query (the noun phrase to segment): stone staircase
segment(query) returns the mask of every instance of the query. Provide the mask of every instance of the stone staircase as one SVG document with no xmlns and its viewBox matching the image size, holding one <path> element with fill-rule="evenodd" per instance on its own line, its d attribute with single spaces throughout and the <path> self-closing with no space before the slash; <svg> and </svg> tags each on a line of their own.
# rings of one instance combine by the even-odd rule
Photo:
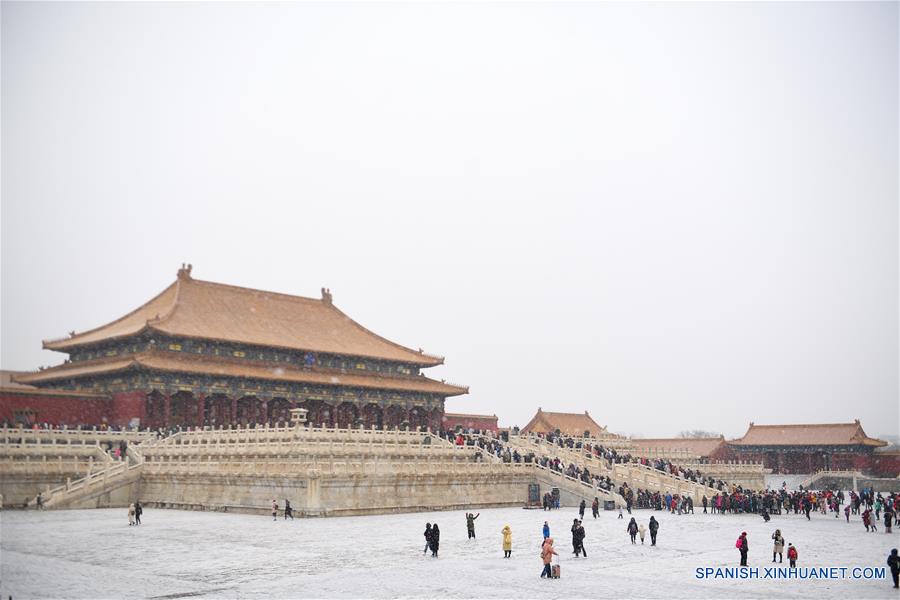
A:
<svg viewBox="0 0 900 600">
<path fill-rule="evenodd" d="M 820 470 L 801 481 L 799 485 L 804 489 L 843 489 L 854 490 L 858 489 L 857 485 L 857 481 L 866 477 L 864 474 L 857 470 Z"/>
<path fill-rule="evenodd" d="M 96 471 L 89 471 L 86 476 L 75 480 L 67 479 L 66 483 L 41 493 L 44 507 L 56 509 L 67 508 L 90 508 L 128 504 L 132 495 L 130 487 L 139 482 L 144 462 L 143 456 L 135 446 L 129 444 L 124 460 L 115 461 Z M 28 507 L 35 508 L 37 504 L 36 498 L 28 502 Z"/>
<path fill-rule="evenodd" d="M 637 463 L 614 463 L 610 465 L 607 460 L 596 457 L 579 449 L 564 448 L 539 438 L 525 436 L 510 437 L 510 445 L 526 453 L 533 452 L 539 456 L 557 457 L 565 463 L 572 463 L 589 469 L 592 473 L 610 478 L 616 486 L 626 484 L 633 490 L 642 489 L 693 497 L 694 502 L 700 502 L 703 495 L 711 497 L 717 493 L 716 489 Z"/>
</svg>

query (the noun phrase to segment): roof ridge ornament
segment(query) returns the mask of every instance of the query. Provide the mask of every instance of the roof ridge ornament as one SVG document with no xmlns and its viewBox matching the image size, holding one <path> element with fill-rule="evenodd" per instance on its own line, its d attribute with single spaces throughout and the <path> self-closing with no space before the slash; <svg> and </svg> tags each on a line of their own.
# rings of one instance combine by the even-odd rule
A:
<svg viewBox="0 0 900 600">
<path fill-rule="evenodd" d="M 188 264 L 182 263 L 181 267 L 178 271 L 177 274 L 178 279 L 187 280 L 191 279 L 192 264 Z"/>
<path fill-rule="evenodd" d="M 333 301 L 331 292 L 329 288 L 321 287 L 322 301 L 327 305 L 332 305 Z"/>
</svg>

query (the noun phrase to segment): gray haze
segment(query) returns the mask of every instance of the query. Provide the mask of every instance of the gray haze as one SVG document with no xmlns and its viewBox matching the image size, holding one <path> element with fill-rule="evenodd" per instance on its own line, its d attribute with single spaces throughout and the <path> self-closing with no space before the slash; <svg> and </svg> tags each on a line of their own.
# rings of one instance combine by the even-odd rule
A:
<svg viewBox="0 0 900 600">
<path fill-rule="evenodd" d="M 430 376 L 471 385 L 471 395 L 448 400 L 449 411 L 497 413 L 505 425 L 524 425 L 535 410 L 584 411 L 618 432 L 661 436 L 697 428 L 741 436 L 749 423 L 861 421 L 870 435 L 898 433 L 898 3 L 593 4 L 589 3 L 26 4 L 2 3 L 2 368 L 23 370 L 60 362 L 65 356 L 40 350 L 40 341 L 106 323 L 134 308 L 171 283 L 181 262 L 193 262 L 195 278 L 309 296 L 328 285 L 338 306 L 368 328 L 401 343 L 447 357 Z"/>
</svg>

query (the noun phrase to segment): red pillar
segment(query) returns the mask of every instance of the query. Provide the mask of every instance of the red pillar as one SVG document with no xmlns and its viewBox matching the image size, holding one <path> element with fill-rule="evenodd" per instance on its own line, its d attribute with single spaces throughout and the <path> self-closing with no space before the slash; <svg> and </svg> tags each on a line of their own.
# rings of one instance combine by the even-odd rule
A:
<svg viewBox="0 0 900 600">
<path fill-rule="evenodd" d="M 204 423 L 205 394 L 199 393 L 195 396 L 196 402 L 196 415 L 194 423 L 195 426 L 202 427 Z"/>
<path fill-rule="evenodd" d="M 231 406 L 230 421 L 229 425 L 237 424 L 237 403 L 238 399 L 235 397 L 231 399 Z"/>
<path fill-rule="evenodd" d="M 171 411 L 171 394 L 167 393 L 163 395 L 164 397 L 164 405 L 163 426 L 168 427 L 170 423 Z"/>
<path fill-rule="evenodd" d="M 260 408 L 260 423 L 264 425 L 268 425 L 268 406 L 269 400 L 260 400 L 261 407 Z"/>
</svg>

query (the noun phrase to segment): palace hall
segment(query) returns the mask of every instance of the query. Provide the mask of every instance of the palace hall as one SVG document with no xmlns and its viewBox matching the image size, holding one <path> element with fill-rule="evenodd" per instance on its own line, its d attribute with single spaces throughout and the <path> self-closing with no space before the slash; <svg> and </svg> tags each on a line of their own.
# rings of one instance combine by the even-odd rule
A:
<svg viewBox="0 0 900 600">
<path fill-rule="evenodd" d="M 69 354 L 65 363 L 35 372 L 15 374 L 2 399 L 3 418 L 71 425 L 99 423 L 148 427 L 249 425 L 290 421 L 290 408 L 306 408 L 308 422 L 316 426 L 441 428 L 445 398 L 468 393 L 468 388 L 425 377 L 423 369 L 442 364 L 445 359 L 399 345 L 366 329 L 334 306 L 330 291 L 323 288 L 321 298 L 307 298 L 192 279 L 190 264 L 179 269 L 176 280 L 153 298 L 129 314 L 103 326 L 44 343 L 44 348 Z M 46 415 L 68 415 L 47 420 Z"/>
</svg>

